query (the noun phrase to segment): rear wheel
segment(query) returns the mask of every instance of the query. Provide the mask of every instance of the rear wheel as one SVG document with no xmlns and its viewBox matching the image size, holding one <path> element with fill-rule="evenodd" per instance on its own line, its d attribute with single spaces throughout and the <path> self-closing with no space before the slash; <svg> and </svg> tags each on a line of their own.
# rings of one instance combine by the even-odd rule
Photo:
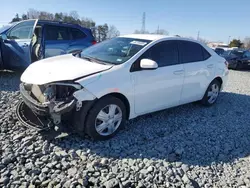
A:
<svg viewBox="0 0 250 188">
<path fill-rule="evenodd" d="M 202 100 L 201 101 L 202 104 L 206 106 L 210 106 L 214 104 L 216 101 L 219 95 L 220 90 L 221 86 L 221 83 L 217 80 L 213 80 L 208 87 L 206 92 Z"/>
<path fill-rule="evenodd" d="M 101 99 L 94 105 L 92 109 L 90 109 L 89 113 L 86 120 L 86 125 L 85 130 L 86 132 L 92 139 L 97 140 L 103 140 L 108 139 L 114 136 L 124 125 L 126 118 L 126 110 L 125 106 L 121 100 L 117 98 L 110 96 Z"/>
</svg>

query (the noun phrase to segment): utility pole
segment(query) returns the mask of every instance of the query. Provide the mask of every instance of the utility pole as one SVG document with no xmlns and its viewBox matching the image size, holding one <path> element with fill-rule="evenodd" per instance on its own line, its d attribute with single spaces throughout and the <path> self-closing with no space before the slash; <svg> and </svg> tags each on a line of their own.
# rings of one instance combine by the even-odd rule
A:
<svg viewBox="0 0 250 188">
<path fill-rule="evenodd" d="M 200 31 L 198 31 L 197 36 L 197 40 L 199 40 Z"/>
<path fill-rule="evenodd" d="M 229 36 L 228 39 L 228 46 L 230 41 L 231 36 Z"/>
<path fill-rule="evenodd" d="M 158 35 L 159 33 L 159 26 L 158 24 L 157 33 Z"/>
<path fill-rule="evenodd" d="M 147 13 L 143 12 L 142 23 L 141 33 L 145 33 L 145 24 L 146 14 Z"/>
</svg>

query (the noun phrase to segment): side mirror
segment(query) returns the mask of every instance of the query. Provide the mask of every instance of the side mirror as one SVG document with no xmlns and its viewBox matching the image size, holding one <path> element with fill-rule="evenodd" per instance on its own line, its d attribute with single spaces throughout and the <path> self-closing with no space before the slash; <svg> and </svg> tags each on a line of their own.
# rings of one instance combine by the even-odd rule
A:
<svg viewBox="0 0 250 188">
<path fill-rule="evenodd" d="M 3 40 L 7 40 L 7 36 L 5 34 L 1 34 L 0 36 L 0 40 L 5 41 Z"/>
<path fill-rule="evenodd" d="M 149 59 L 142 59 L 140 62 L 140 66 L 142 69 L 153 70 L 158 68 L 158 64 L 154 61 Z"/>
</svg>

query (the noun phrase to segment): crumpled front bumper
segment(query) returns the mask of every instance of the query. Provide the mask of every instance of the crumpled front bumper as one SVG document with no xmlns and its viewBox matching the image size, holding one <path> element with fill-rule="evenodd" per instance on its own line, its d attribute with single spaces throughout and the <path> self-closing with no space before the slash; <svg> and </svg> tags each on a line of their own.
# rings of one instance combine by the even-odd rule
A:
<svg viewBox="0 0 250 188">
<path fill-rule="evenodd" d="M 23 101 L 17 106 L 17 116 L 20 121 L 25 126 L 33 128 L 37 130 L 43 130 L 57 126 L 57 127 L 61 128 L 61 121 L 65 119 L 65 120 L 68 119 L 68 114 L 69 114 L 76 108 L 76 104 L 77 100 L 72 96 L 72 98 L 68 99 L 65 101 L 55 103 L 51 102 L 50 102 L 43 104 L 39 102 L 31 96 L 29 91 L 26 90 L 24 85 L 22 82 L 20 85 L 20 93 Z M 21 104 L 24 103 L 25 105 Z"/>
<path fill-rule="evenodd" d="M 20 85 L 20 93 L 23 100 L 26 105 L 34 112 L 39 115 L 44 116 L 49 115 L 49 109 L 48 105 L 42 104 L 38 102 L 29 95 L 28 91 L 25 90 L 24 85 L 22 82 Z"/>
<path fill-rule="evenodd" d="M 44 116 L 48 116 L 52 114 L 53 113 L 60 115 L 71 111 L 76 105 L 76 100 L 75 98 L 65 101 L 53 105 L 49 103 L 47 104 L 43 104 L 37 101 L 33 98 L 32 98 L 28 92 L 29 91 L 26 91 L 23 83 L 21 83 L 20 86 L 20 90 L 21 96 L 24 102 L 32 111 L 38 115 Z"/>
</svg>

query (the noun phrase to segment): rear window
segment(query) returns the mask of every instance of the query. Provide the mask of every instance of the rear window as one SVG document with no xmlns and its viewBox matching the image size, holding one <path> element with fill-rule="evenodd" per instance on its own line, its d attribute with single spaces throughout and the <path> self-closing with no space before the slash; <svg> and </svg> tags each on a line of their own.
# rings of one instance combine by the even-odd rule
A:
<svg viewBox="0 0 250 188">
<path fill-rule="evenodd" d="M 55 26 L 50 25 L 46 26 L 45 36 L 45 40 L 69 40 L 70 38 L 69 34 L 68 29 L 67 27 Z"/>
<path fill-rule="evenodd" d="M 87 36 L 85 33 L 78 29 L 74 28 L 70 28 L 70 32 L 73 40 L 77 40 L 86 38 Z"/>
</svg>

